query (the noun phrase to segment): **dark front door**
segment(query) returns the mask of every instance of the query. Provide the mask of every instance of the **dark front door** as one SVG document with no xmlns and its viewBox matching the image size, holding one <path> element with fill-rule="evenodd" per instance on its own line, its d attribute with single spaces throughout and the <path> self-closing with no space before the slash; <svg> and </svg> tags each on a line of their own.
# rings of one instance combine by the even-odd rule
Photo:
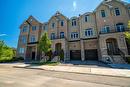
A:
<svg viewBox="0 0 130 87">
<path fill-rule="evenodd" d="M 85 59 L 88 60 L 98 60 L 98 56 L 97 49 L 92 49 L 94 50 L 85 50 Z"/>
<path fill-rule="evenodd" d="M 32 60 L 35 60 L 35 52 L 32 52 Z"/>
<path fill-rule="evenodd" d="M 59 54 L 61 51 L 61 45 L 62 47 L 61 43 L 57 43 L 55 46 L 55 50 L 58 55 L 59 55 Z"/>
<path fill-rule="evenodd" d="M 109 55 L 118 55 L 119 54 L 118 49 L 117 43 L 116 39 L 108 39 L 106 42 L 107 47 L 107 51 Z"/>
<path fill-rule="evenodd" d="M 81 60 L 81 51 L 79 50 L 71 50 L 70 53 L 70 59 L 73 60 Z"/>
</svg>

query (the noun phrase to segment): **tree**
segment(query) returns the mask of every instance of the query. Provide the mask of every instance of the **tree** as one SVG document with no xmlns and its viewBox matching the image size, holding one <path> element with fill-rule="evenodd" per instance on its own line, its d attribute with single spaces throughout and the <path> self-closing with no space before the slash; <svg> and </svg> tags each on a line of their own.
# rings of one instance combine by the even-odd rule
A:
<svg viewBox="0 0 130 87">
<path fill-rule="evenodd" d="M 130 28 L 130 19 L 128 22 L 128 26 L 127 26 L 129 30 Z"/>
<path fill-rule="evenodd" d="M 5 41 L 0 41 L 0 62 L 7 62 L 12 61 L 14 56 L 13 49 L 7 46 L 4 42 Z"/>
<path fill-rule="evenodd" d="M 127 32 L 125 32 L 125 37 L 129 45 L 130 43 L 130 31 L 129 33 L 130 29 L 130 21 L 128 21 L 128 26 L 127 26 L 129 31 Z"/>
<path fill-rule="evenodd" d="M 4 41 L 0 41 L 0 58 L 2 55 L 2 51 L 5 44 L 4 45 Z"/>
<path fill-rule="evenodd" d="M 129 45 L 130 43 L 130 33 L 129 32 L 125 32 L 125 36 L 128 43 Z"/>
<path fill-rule="evenodd" d="M 45 32 L 42 36 L 39 43 L 39 49 L 45 53 L 46 54 L 51 51 L 51 44 L 52 44 L 50 39 L 48 38 L 48 34 Z"/>
</svg>

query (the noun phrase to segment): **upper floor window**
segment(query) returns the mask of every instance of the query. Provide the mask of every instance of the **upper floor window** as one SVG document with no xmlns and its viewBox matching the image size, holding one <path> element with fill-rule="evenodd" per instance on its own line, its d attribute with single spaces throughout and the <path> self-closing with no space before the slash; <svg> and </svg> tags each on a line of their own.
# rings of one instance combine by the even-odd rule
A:
<svg viewBox="0 0 130 87">
<path fill-rule="evenodd" d="M 120 15 L 120 11 L 119 8 L 115 8 L 115 15 L 118 16 Z"/>
<path fill-rule="evenodd" d="M 89 15 L 85 15 L 85 22 L 88 22 L 89 20 L 90 15 L 89 17 Z"/>
<path fill-rule="evenodd" d="M 64 38 L 64 32 L 60 32 L 60 38 Z"/>
<path fill-rule="evenodd" d="M 61 26 L 64 26 L 64 21 L 62 19 L 61 24 Z"/>
<path fill-rule="evenodd" d="M 116 28 L 117 32 L 123 32 L 125 30 L 124 25 L 123 23 L 118 23 L 117 25 L 116 23 Z"/>
<path fill-rule="evenodd" d="M 76 19 L 72 19 L 72 26 L 76 26 Z"/>
<path fill-rule="evenodd" d="M 19 53 L 23 54 L 24 52 L 24 48 L 19 48 Z"/>
<path fill-rule="evenodd" d="M 36 30 L 36 26 L 32 26 L 32 31 L 35 31 Z"/>
<path fill-rule="evenodd" d="M 23 44 L 27 43 L 26 42 L 26 36 L 22 36 L 21 39 Z"/>
<path fill-rule="evenodd" d="M 27 26 L 24 26 L 22 30 L 22 32 L 27 32 Z"/>
<path fill-rule="evenodd" d="M 101 10 L 101 17 L 106 17 L 106 13 L 105 10 Z"/>
<path fill-rule="evenodd" d="M 102 28 L 101 33 L 109 33 L 110 31 L 110 27 L 108 26 L 106 26 Z"/>
<path fill-rule="evenodd" d="M 47 30 L 48 26 L 47 28 L 47 25 L 44 25 L 43 28 L 45 30 Z"/>
<path fill-rule="evenodd" d="M 56 27 L 55 26 L 55 23 L 52 23 L 52 28 Z"/>
<path fill-rule="evenodd" d="M 52 40 L 55 39 L 55 33 L 51 33 L 51 38 Z"/>
<path fill-rule="evenodd" d="M 87 29 L 85 31 L 85 36 L 93 36 L 93 29 L 91 28 Z"/>
<path fill-rule="evenodd" d="M 130 10 L 130 7 L 127 8 Z"/>
<path fill-rule="evenodd" d="M 79 36 L 77 32 L 72 32 L 71 34 L 71 38 L 78 38 Z"/>
<path fill-rule="evenodd" d="M 35 42 L 36 40 L 35 35 L 32 35 L 31 38 L 31 42 Z"/>
</svg>

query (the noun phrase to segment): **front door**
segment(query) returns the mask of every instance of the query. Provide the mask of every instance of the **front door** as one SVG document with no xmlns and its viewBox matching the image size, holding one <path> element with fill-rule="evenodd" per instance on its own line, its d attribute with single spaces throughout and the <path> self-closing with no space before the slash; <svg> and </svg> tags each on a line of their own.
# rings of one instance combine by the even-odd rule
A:
<svg viewBox="0 0 130 87">
<path fill-rule="evenodd" d="M 35 60 L 35 52 L 32 52 L 32 60 Z"/>
<path fill-rule="evenodd" d="M 119 54 L 118 51 L 117 41 L 114 39 L 108 39 L 106 42 L 107 47 L 107 51 L 110 56 L 111 54 L 114 55 L 118 55 Z"/>
<path fill-rule="evenodd" d="M 61 45 L 62 47 L 61 43 L 57 43 L 55 46 L 55 50 L 57 54 L 58 52 L 58 56 L 61 51 Z"/>
</svg>

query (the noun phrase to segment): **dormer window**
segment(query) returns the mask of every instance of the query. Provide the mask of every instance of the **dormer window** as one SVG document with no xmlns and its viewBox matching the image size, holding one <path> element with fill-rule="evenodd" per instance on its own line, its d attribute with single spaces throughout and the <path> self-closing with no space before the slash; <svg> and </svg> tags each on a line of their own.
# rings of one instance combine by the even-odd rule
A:
<svg viewBox="0 0 130 87">
<path fill-rule="evenodd" d="M 34 20 L 31 18 L 30 21 L 31 22 Z"/>
<path fill-rule="evenodd" d="M 61 24 L 61 26 L 64 26 L 64 21 L 62 19 Z"/>
<path fill-rule="evenodd" d="M 120 15 L 120 11 L 119 8 L 115 8 L 115 15 L 118 16 Z"/>
<path fill-rule="evenodd" d="M 52 28 L 56 27 L 55 26 L 55 23 L 52 23 Z"/>
<path fill-rule="evenodd" d="M 85 15 L 85 22 L 88 22 L 89 20 L 89 15 Z"/>
<path fill-rule="evenodd" d="M 32 31 L 35 31 L 36 30 L 36 26 L 32 26 Z"/>
<path fill-rule="evenodd" d="M 76 26 L 76 19 L 72 19 L 72 26 Z"/>
<path fill-rule="evenodd" d="M 105 10 L 101 10 L 101 17 L 104 17 L 102 18 L 106 17 L 106 15 Z"/>
<path fill-rule="evenodd" d="M 44 30 L 47 30 L 47 25 L 46 23 L 43 27 Z"/>
</svg>

